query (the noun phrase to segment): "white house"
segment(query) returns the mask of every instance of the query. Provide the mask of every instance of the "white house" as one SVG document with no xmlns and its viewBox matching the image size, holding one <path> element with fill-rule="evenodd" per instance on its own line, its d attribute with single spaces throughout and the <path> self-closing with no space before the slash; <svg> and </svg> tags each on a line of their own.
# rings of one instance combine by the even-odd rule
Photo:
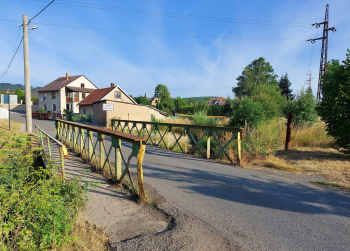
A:
<svg viewBox="0 0 350 251">
<path fill-rule="evenodd" d="M 86 97 L 92 92 L 98 88 L 90 81 L 83 75 L 71 76 L 67 73 L 65 77 L 60 77 L 49 84 L 38 90 L 39 98 L 39 107 L 44 107 L 45 111 L 49 111 L 53 113 L 57 113 L 62 109 L 70 110 L 74 113 L 79 113 L 79 108 L 77 104 Z"/>
</svg>

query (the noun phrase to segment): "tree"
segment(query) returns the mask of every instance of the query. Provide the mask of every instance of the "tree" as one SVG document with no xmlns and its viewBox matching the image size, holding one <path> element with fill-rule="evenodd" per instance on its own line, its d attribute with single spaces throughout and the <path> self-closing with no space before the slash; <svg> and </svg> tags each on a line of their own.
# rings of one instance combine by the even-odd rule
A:
<svg viewBox="0 0 350 251">
<path fill-rule="evenodd" d="M 181 97 L 178 96 L 178 97 L 174 99 L 174 105 L 176 110 L 178 110 L 184 108 L 187 104 L 186 100 L 181 98 Z"/>
<path fill-rule="evenodd" d="M 252 100 L 260 104 L 264 108 L 264 112 L 266 119 L 271 119 L 275 117 L 282 116 L 286 105 L 287 100 L 286 100 L 284 96 L 281 96 L 279 88 L 272 85 L 260 85 L 253 89 L 251 96 Z"/>
<path fill-rule="evenodd" d="M 255 102 L 250 98 L 242 98 L 237 106 L 237 108 L 233 111 L 231 121 L 230 119 L 229 126 L 234 127 L 244 127 L 246 123 L 251 126 L 256 126 L 266 118 L 265 115 L 263 106 L 257 102 Z"/>
<path fill-rule="evenodd" d="M 276 78 L 279 77 L 275 74 L 273 69 L 269 62 L 266 62 L 264 58 L 260 56 L 260 58 L 255 60 L 250 64 L 244 68 L 241 75 L 237 78 L 237 87 L 233 87 L 232 90 L 235 93 L 236 97 L 246 96 L 250 96 L 252 90 L 257 86 L 263 84 L 268 84 L 276 86 L 278 85 Z"/>
<path fill-rule="evenodd" d="M 145 97 L 140 95 L 139 97 L 134 98 L 134 99 L 138 104 L 149 105 L 150 105 L 150 101 Z"/>
<path fill-rule="evenodd" d="M 346 58 L 341 65 L 338 60 L 332 60 L 328 65 L 328 69 L 327 76 L 323 76 L 322 81 L 322 92 L 323 94 L 322 101 L 317 108 L 318 113 L 321 118 L 326 124 L 328 133 L 334 137 L 338 146 L 344 148 L 346 153 L 350 154 L 350 133 L 348 132 L 350 127 L 350 49 L 347 50 Z"/>
<path fill-rule="evenodd" d="M 167 86 L 160 84 L 156 86 L 155 90 L 155 94 L 154 96 L 161 99 L 162 100 L 166 99 L 170 99 L 171 98 L 170 96 L 170 92 L 168 90 Z"/>
<path fill-rule="evenodd" d="M 279 81 L 279 83 L 278 85 L 281 91 L 281 95 L 282 95 L 288 98 L 293 98 L 292 91 L 294 90 L 290 89 L 290 88 L 292 84 L 288 78 L 288 74 L 287 73 L 284 75 L 282 75 Z"/>
<path fill-rule="evenodd" d="M 174 102 L 171 97 L 167 87 L 165 85 L 159 84 L 155 89 L 155 97 L 160 98 L 159 109 L 163 110 L 164 111 L 172 111 L 175 109 L 174 104 Z"/>
<path fill-rule="evenodd" d="M 200 102 L 193 105 L 194 109 L 194 112 L 199 112 L 199 111 L 207 113 L 207 112 L 209 109 L 209 105 L 207 101 L 203 100 L 200 101 Z"/>
<path fill-rule="evenodd" d="M 316 104 L 315 96 L 314 96 L 310 87 L 309 86 L 306 90 L 302 89 L 299 94 L 296 95 L 294 100 L 289 102 L 288 109 L 288 110 L 293 112 L 293 118 L 294 124 L 305 125 L 312 125 L 317 119 Z"/>
<path fill-rule="evenodd" d="M 15 92 L 16 96 L 17 94 L 18 99 L 22 100 L 26 99 L 25 98 L 24 94 L 20 88 L 18 88 Z"/>
</svg>

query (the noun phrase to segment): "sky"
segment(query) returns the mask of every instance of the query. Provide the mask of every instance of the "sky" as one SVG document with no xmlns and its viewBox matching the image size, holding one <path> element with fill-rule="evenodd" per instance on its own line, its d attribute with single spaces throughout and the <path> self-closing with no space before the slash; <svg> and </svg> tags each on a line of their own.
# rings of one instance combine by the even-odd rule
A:
<svg viewBox="0 0 350 251">
<path fill-rule="evenodd" d="M 292 1 L 278 0 L 261 1 L 245 0 L 128 0 L 56 0 L 30 23 L 31 27 L 38 26 L 38 30 L 29 30 L 30 86 L 42 87 L 68 72 L 72 75 L 84 75 L 99 88 L 109 87 L 113 82 L 132 96 L 146 95 L 152 98 L 156 85 L 162 84 L 167 86 L 172 97 L 220 96 L 233 98 L 232 87 L 236 86 L 237 78 L 242 72 L 243 68 L 259 57 L 264 57 L 272 66 L 277 75 L 288 74 L 294 94 L 306 86 L 307 73 L 312 72 L 312 89 L 316 95 L 317 88 L 321 48 L 321 40 L 313 44 L 304 40 L 322 36 L 322 27 L 317 29 L 309 24 L 324 22 L 326 4 L 330 4 L 329 9 L 329 27 L 335 27 L 337 32 L 329 34 L 328 60 L 335 59 L 344 60 L 347 50 L 350 46 L 350 0 L 296 0 Z M 0 77 L 4 74 L 23 35 L 23 29 L 19 26 L 22 22 L 22 14 L 32 18 L 51 2 L 47 0 L 0 0 Z M 23 46 L 21 45 L 9 70 L 0 83 L 24 84 Z"/>
</svg>

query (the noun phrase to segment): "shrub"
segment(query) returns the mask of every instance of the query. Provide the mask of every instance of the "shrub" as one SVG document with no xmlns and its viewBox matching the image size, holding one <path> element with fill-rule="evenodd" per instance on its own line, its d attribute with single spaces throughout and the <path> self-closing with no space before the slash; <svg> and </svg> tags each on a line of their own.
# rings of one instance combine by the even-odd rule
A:
<svg viewBox="0 0 350 251">
<path fill-rule="evenodd" d="M 311 89 L 312 88 L 307 88 L 306 90 L 302 89 L 299 94 L 296 95 L 294 100 L 288 101 L 287 106 L 288 107 L 284 110 L 287 112 L 292 111 L 293 113 L 293 118 L 294 124 L 299 125 L 313 125 L 317 120 L 318 116 L 315 107 L 316 109 L 316 101 Z"/>
<path fill-rule="evenodd" d="M 40 107 L 38 111 L 38 113 L 44 113 L 45 112 L 45 108 L 44 107 Z"/>
<path fill-rule="evenodd" d="M 254 102 L 251 98 L 242 98 L 239 103 L 237 107 L 233 112 L 232 114 L 232 118 L 229 124 L 232 127 L 244 127 L 246 123 L 251 126 L 257 126 L 260 122 L 264 121 L 266 117 L 265 115 L 263 106 L 259 103 L 258 102 Z"/>
<path fill-rule="evenodd" d="M 84 195 L 84 188 L 82 188 L 78 179 L 71 181 L 62 182 L 61 178 L 54 176 L 47 170 L 38 165 L 33 154 L 22 155 L 21 152 L 14 149 L 8 157 L 0 166 L 0 219 L 1 223 L 0 236 L 0 250 L 32 250 L 47 249 L 61 245 L 65 241 L 71 239 L 68 235 L 69 231 L 72 230 L 76 216 L 85 203 Z"/>
<path fill-rule="evenodd" d="M 326 124 L 328 133 L 334 137 L 339 146 L 344 148 L 346 153 L 350 153 L 350 135 L 348 131 L 350 127 L 350 49 L 347 50 L 346 58 L 343 62 L 343 64 L 339 64 L 339 60 L 332 60 L 332 62 L 328 64 L 328 73 L 326 77 L 323 76 L 322 87 L 323 96 L 322 101 L 317 110 L 322 119 Z"/>
<path fill-rule="evenodd" d="M 264 111 L 266 119 L 271 119 L 277 117 L 282 116 L 286 103 L 286 99 L 285 97 L 281 95 L 280 90 L 276 87 L 272 85 L 259 85 L 253 89 L 251 98 L 254 101 L 261 104 L 264 109 Z"/>
<path fill-rule="evenodd" d="M 202 125 L 213 126 L 217 126 L 218 124 L 218 120 L 214 119 L 208 119 L 207 114 L 205 111 L 198 111 L 200 112 L 196 112 L 193 117 L 193 120 L 196 125 Z"/>
</svg>

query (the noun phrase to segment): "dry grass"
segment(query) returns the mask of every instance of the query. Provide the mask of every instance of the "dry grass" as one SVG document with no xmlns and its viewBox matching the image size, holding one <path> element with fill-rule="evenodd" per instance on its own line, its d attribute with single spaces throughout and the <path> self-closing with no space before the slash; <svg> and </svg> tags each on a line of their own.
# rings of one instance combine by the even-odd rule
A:
<svg viewBox="0 0 350 251">
<path fill-rule="evenodd" d="M 339 187 L 344 188 L 350 191 L 350 156 L 342 153 L 332 148 L 321 148 L 300 147 L 294 148 L 288 151 L 283 151 L 276 156 L 270 155 L 264 158 L 253 160 L 248 163 L 244 163 L 246 168 L 258 168 L 265 167 L 300 173 L 320 175 Z"/>
<path fill-rule="evenodd" d="M 334 145 L 334 141 L 335 141 L 333 137 L 328 135 L 326 131 L 326 126 L 324 122 L 318 122 L 313 125 L 314 126 L 309 127 L 305 126 L 294 126 L 292 129 L 291 142 L 291 146 L 296 147 L 330 147 Z M 285 138 L 285 134 L 282 134 L 281 136 Z"/>
<path fill-rule="evenodd" d="M 1 119 L 0 122 L 0 132 L 4 132 L 8 133 L 9 131 L 9 120 L 7 119 Z M 21 129 L 22 125 L 22 123 L 18 123 L 18 122 L 11 121 L 11 134 L 19 134 L 19 130 Z"/>
<path fill-rule="evenodd" d="M 167 117 L 166 119 L 165 117 L 164 123 L 179 124 L 194 124 L 193 120 L 190 119 L 186 117 L 184 118 L 185 117 L 181 117 L 173 118 Z"/>
<path fill-rule="evenodd" d="M 91 250 L 102 251 L 109 250 L 108 240 L 108 236 L 106 232 L 94 226 L 87 223 L 84 213 L 80 213 L 77 218 L 76 222 L 72 231 L 70 235 L 71 239 L 58 248 L 51 249 L 55 251 L 72 251 Z"/>
<path fill-rule="evenodd" d="M 247 129 L 245 141 L 243 142 L 244 148 L 243 158 L 245 162 L 241 165 L 246 168 L 271 168 L 299 173 L 320 175 L 328 180 L 335 185 L 345 189 L 350 190 L 350 156 L 342 153 L 331 147 L 335 145 L 334 138 L 328 135 L 326 131 L 326 125 L 322 122 L 318 122 L 311 126 L 293 126 L 291 137 L 291 150 L 284 151 L 286 128 L 284 119 L 280 119 L 267 122 L 254 129 Z"/>
</svg>

